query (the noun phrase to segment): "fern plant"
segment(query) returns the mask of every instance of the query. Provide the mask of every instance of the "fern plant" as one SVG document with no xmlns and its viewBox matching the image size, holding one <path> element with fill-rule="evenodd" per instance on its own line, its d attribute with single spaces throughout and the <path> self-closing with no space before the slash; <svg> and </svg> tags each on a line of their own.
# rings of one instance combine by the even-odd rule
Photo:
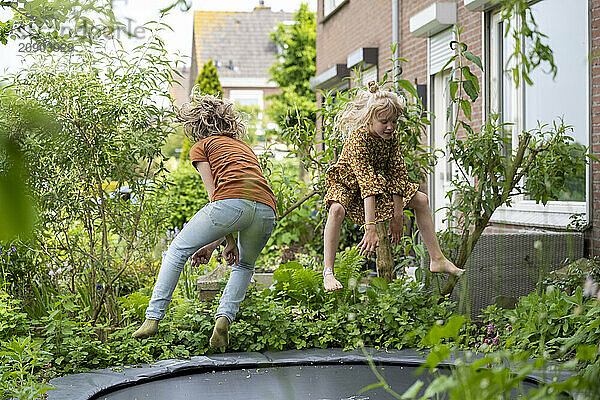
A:
<svg viewBox="0 0 600 400">
<path fill-rule="evenodd" d="M 359 284 L 366 275 L 366 271 L 361 271 L 361 267 L 364 259 L 356 249 L 351 249 L 340 252 L 336 257 L 335 270 L 336 279 L 342 284 L 343 288 L 334 292 L 333 295 L 338 304 L 353 304 L 357 303 L 359 298 L 358 293 Z"/>
<path fill-rule="evenodd" d="M 313 308 L 322 304 L 327 301 L 334 301 L 338 306 L 357 303 L 362 301 L 359 290 L 360 283 L 365 277 L 367 271 L 361 270 L 364 259 L 356 249 L 341 251 L 336 258 L 335 275 L 342 285 L 342 289 L 329 293 L 324 291 L 321 273 L 296 261 L 292 261 L 282 265 L 274 271 L 274 283 L 275 291 L 296 303 L 303 304 Z M 381 278 L 374 278 L 366 289 L 369 299 L 373 300 L 388 289 L 388 284 Z"/>
<path fill-rule="evenodd" d="M 319 272 L 306 268 L 297 261 L 291 261 L 275 269 L 273 277 L 274 281 L 275 291 L 280 293 L 298 303 L 304 304 L 308 306 L 313 306 L 322 304 L 324 300 L 322 285 L 322 278 Z"/>
</svg>

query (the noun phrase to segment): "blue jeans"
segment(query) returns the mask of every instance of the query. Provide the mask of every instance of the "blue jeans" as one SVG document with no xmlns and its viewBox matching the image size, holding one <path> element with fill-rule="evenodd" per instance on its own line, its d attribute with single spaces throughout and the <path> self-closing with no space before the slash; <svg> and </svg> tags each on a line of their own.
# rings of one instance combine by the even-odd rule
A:
<svg viewBox="0 0 600 400">
<path fill-rule="evenodd" d="M 275 223 L 275 213 L 271 207 L 260 202 L 242 199 L 224 199 L 209 203 L 195 214 L 174 239 L 165 253 L 146 313 L 146 319 L 159 320 L 163 319 L 174 290 L 186 261 L 197 250 L 233 232 L 238 232 L 239 265 L 233 265 L 230 276 L 221 298 L 216 317 L 226 316 L 230 322 L 234 320 L 251 280 L 256 260 L 270 237 Z"/>
</svg>

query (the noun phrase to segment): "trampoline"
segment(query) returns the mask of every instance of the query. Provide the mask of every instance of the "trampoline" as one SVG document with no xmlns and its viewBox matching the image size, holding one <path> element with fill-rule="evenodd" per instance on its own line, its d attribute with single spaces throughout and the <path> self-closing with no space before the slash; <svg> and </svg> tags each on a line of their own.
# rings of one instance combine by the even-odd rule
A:
<svg viewBox="0 0 600 400">
<path fill-rule="evenodd" d="M 192 399 L 229 400 L 242 396 L 246 399 L 267 400 L 385 400 L 395 398 L 382 388 L 376 388 L 360 393 L 367 386 L 377 383 L 377 379 L 366 362 L 367 358 L 362 351 L 345 352 L 338 349 L 313 349 L 276 352 L 252 353 L 230 353 L 193 357 L 189 360 L 166 360 L 150 365 L 104 369 L 59 378 L 49 381 L 56 389 L 48 392 L 48 399 L 91 400 L 175 400 Z M 426 374 L 416 376 L 416 370 L 425 360 L 423 355 L 412 350 L 388 351 L 366 349 L 378 370 L 396 393 L 402 394 L 419 378 L 427 384 L 434 378 Z M 533 375 L 524 380 L 522 388 L 525 392 L 530 388 L 535 388 L 542 379 L 553 378 Z M 448 373 L 448 369 L 441 368 L 442 373 Z M 519 394 L 515 390 L 514 397 Z"/>
</svg>

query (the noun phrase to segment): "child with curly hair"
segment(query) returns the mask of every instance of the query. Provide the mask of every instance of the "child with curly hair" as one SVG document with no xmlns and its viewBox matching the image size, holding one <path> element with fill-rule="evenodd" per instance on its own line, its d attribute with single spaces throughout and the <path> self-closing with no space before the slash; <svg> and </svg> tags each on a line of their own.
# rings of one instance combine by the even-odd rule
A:
<svg viewBox="0 0 600 400">
<path fill-rule="evenodd" d="M 393 92 L 381 89 L 376 82 L 370 81 L 367 90 L 359 90 L 356 98 L 348 103 L 336 117 L 335 126 L 345 144 L 339 160 L 325 172 L 327 192 L 324 199 L 329 212 L 324 232 L 324 288 L 329 291 L 343 288 L 334 275 L 334 265 L 343 219 L 347 215 L 355 222 L 363 226 L 365 233 L 357 248 L 362 256 L 371 256 L 380 243 L 375 227 L 376 223 L 389 220 L 389 234 L 394 245 L 400 243 L 403 230 L 403 207 L 408 206 L 415 210 L 416 220 L 421 235 L 430 254 L 430 271 L 459 275 L 465 271 L 458 268 L 443 255 L 436 236 L 427 195 L 417 190 L 420 185 L 408 181 L 407 170 L 401 154 L 397 122 L 405 105 L 404 99 Z"/>
<path fill-rule="evenodd" d="M 275 223 L 276 203 L 275 197 L 262 172 L 257 157 L 249 146 L 241 140 L 246 135 L 246 127 L 241 116 L 230 101 L 209 95 L 195 95 L 193 88 L 191 100 L 176 111 L 177 120 L 183 123 L 184 133 L 194 144 L 190 150 L 190 161 L 199 172 L 211 202 L 196 213 L 173 240 L 164 256 L 146 313 L 146 320 L 133 336 L 137 338 L 149 337 L 157 333 L 159 320 L 163 319 L 184 264 L 192 255 L 192 265 L 208 262 L 215 249 L 225 240 L 226 245 L 222 253 L 228 264 L 233 265 L 229 279 L 223 293 L 215 316 L 216 322 L 210 341 L 210 346 L 219 347 L 227 345 L 229 341 L 228 330 L 238 311 L 240 303 L 244 298 L 252 276 L 257 258 L 270 237 Z M 237 231 L 237 241 L 232 235 Z"/>
</svg>

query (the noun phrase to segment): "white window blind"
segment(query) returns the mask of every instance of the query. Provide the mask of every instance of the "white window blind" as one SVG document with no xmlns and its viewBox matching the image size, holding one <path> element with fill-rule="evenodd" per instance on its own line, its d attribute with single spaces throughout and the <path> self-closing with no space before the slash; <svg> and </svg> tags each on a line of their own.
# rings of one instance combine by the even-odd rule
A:
<svg viewBox="0 0 600 400">
<path fill-rule="evenodd" d="M 429 70 L 432 75 L 440 71 L 443 67 L 454 54 L 454 50 L 450 49 L 450 43 L 454 38 L 454 34 L 451 28 L 443 31 L 429 38 Z"/>
</svg>

